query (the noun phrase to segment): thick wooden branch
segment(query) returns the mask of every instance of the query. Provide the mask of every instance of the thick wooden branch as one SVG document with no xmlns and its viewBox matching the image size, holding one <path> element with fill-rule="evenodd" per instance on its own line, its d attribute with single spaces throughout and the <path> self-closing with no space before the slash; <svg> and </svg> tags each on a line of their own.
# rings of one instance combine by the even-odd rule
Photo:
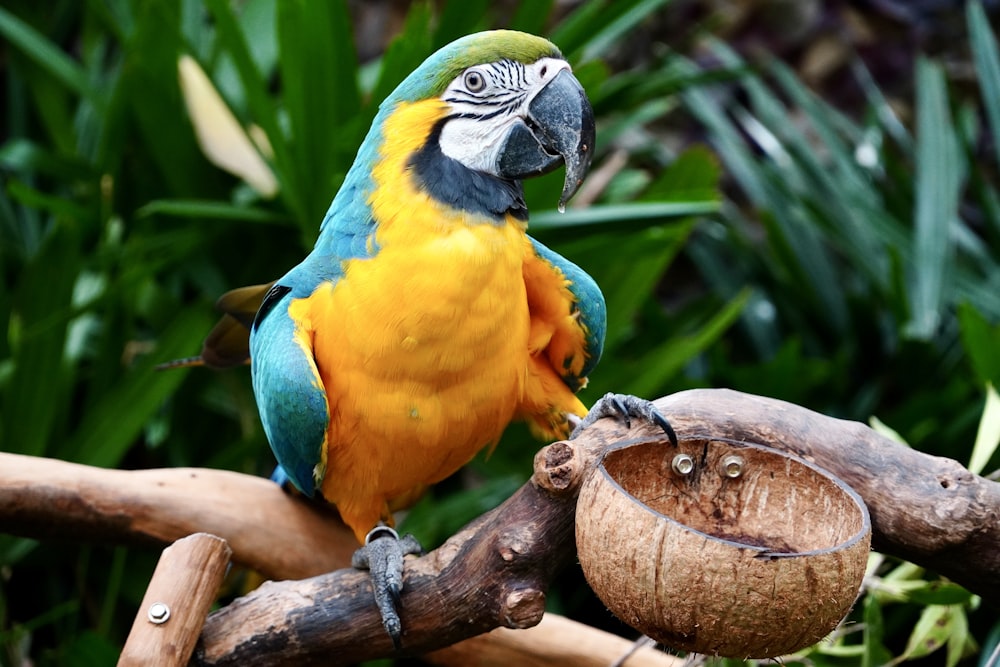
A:
<svg viewBox="0 0 1000 667">
<path fill-rule="evenodd" d="M 0 532 L 42 539 L 157 545 L 169 544 L 192 533 L 205 532 L 224 538 L 232 548 L 234 561 L 273 579 L 298 579 L 349 565 L 352 552 L 358 547 L 353 534 L 330 511 L 292 498 L 269 480 L 220 470 L 178 468 L 135 471 L 110 470 L 49 459 L 0 453 Z"/>
<path fill-rule="evenodd" d="M 336 515 L 290 496 L 268 480 L 224 471 L 204 469 L 170 469 L 131 471 L 109 470 L 54 460 L 0 452 L 0 532 L 49 540 L 103 542 L 143 545 L 165 545 L 202 530 L 224 537 L 233 549 L 233 560 L 276 580 L 300 579 L 347 567 L 358 542 Z M 522 638 L 508 631 L 477 638 L 475 650 L 483 664 L 502 664 L 506 656 L 528 652 Z M 536 644 L 547 658 L 565 649 L 605 642 L 605 633 L 575 623 L 574 632 Z M 670 665 L 665 655 L 646 651 L 637 666 Z M 436 658 L 443 663 L 469 648 L 444 648 Z M 573 652 L 567 652 L 565 665 L 576 665 Z"/>
<path fill-rule="evenodd" d="M 882 437 L 862 424 L 833 419 L 785 402 L 723 390 L 692 390 L 656 402 L 681 437 L 719 437 L 760 442 L 808 458 L 845 480 L 864 498 L 872 514 L 875 548 L 933 569 L 990 600 L 1000 599 L 1000 485 L 972 474 L 955 461 L 921 454 Z M 0 454 L 0 531 L 40 537 L 171 541 L 183 533 L 203 530 L 224 536 L 233 546 L 235 560 L 277 577 L 326 571 L 308 554 L 326 559 L 324 549 L 341 549 L 335 560 L 342 563 L 354 544 L 330 538 L 328 516 L 278 492 L 269 482 L 213 471 L 107 471 L 46 461 Z M 657 431 L 635 424 L 630 432 L 611 420 L 602 420 L 571 445 L 559 442 L 539 452 L 536 476 L 505 504 L 480 518 L 427 557 L 407 561 L 406 588 L 403 595 L 404 651 L 421 654 L 497 627 L 525 628 L 540 621 L 545 590 L 553 573 L 572 556 L 576 488 L 585 471 L 610 442 L 658 437 Z M 306 580 L 270 583 L 209 616 L 196 655 L 197 664 L 343 664 L 392 654 L 392 646 L 377 617 L 366 573 L 343 569 Z"/>
<path fill-rule="evenodd" d="M 605 442 L 600 436 L 607 428 L 588 429 L 590 447 L 556 443 L 541 450 L 536 457 L 534 477 L 500 507 L 482 516 L 430 554 L 407 562 L 401 613 L 404 653 L 422 654 L 489 631 L 497 627 L 526 628 L 538 624 L 544 612 L 545 590 L 556 571 L 573 557 L 575 499 L 584 475 Z M 349 664 L 394 653 L 374 604 L 368 573 L 346 569 L 298 582 L 270 582 L 208 617 L 194 663 L 201 665 L 237 665 L 296 664 Z M 255 628 L 264 632 L 239 632 L 239 628 Z"/>
</svg>

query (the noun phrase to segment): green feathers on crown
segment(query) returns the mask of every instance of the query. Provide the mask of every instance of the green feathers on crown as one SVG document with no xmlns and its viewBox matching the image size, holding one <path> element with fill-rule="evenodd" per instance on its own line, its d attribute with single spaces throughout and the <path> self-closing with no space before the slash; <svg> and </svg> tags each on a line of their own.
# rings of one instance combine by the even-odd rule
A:
<svg viewBox="0 0 1000 667">
<path fill-rule="evenodd" d="M 546 39 L 522 32 L 507 30 L 496 30 L 472 34 L 456 40 L 437 51 L 428 58 L 398 86 L 386 102 L 415 101 L 440 96 L 451 81 L 467 68 L 476 65 L 508 59 L 526 63 L 532 63 L 544 57 L 563 57 L 558 48 Z"/>
</svg>

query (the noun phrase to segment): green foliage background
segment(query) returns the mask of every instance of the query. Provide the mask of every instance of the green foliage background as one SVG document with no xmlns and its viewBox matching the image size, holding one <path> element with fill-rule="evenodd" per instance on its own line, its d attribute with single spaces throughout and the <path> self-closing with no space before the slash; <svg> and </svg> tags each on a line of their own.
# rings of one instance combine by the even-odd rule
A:
<svg viewBox="0 0 1000 667">
<path fill-rule="evenodd" d="M 556 16 L 553 0 L 514 3 L 507 13 L 482 0 L 411 5 L 399 35 L 373 61 L 359 62 L 353 16 L 345 2 L 298 0 L 108 0 L 37 2 L 13 0 L 0 9 L 4 130 L 0 161 L 0 450 L 112 467 L 209 466 L 265 475 L 273 464 L 256 415 L 247 370 L 157 372 L 155 364 L 196 353 L 214 318 L 212 303 L 226 289 L 273 279 L 303 257 L 382 97 L 431 51 L 458 36 L 488 27 L 511 27 L 549 36 L 569 57 L 599 116 L 596 168 L 610 178 L 590 208 L 553 212 L 561 173 L 527 183 L 533 233 L 595 275 L 610 303 L 607 353 L 584 396 L 586 402 L 611 389 L 653 397 L 694 386 L 723 386 L 786 399 L 826 413 L 864 421 L 875 414 L 918 449 L 969 461 L 988 385 L 1000 382 L 1000 207 L 996 139 L 1000 134 L 1000 63 L 995 36 L 979 4 L 967 5 L 968 58 L 975 68 L 974 86 L 955 86 L 943 62 L 928 53 L 913 69 L 913 118 L 900 118 L 860 59 L 851 69 L 864 99 L 859 112 L 836 108 L 805 85 L 788 65 L 770 57 L 751 62 L 711 35 L 710 24 L 690 27 L 690 50 L 661 49 L 625 66 L 617 58 L 633 31 L 671 9 L 668 0 L 587 0 Z M 113 664 L 158 554 L 103 545 L 59 545 L 0 535 L 0 665 Z M 957 663 L 984 664 L 1000 635 L 994 614 L 975 597 L 913 566 L 875 557 L 868 590 L 851 619 L 857 629 L 808 653 L 814 664 L 882 664 L 893 655 Z M 266 135 L 279 194 L 269 199 L 208 161 L 198 143 L 178 82 L 178 57 L 184 53 L 200 62 L 239 120 Z M 432 546 L 525 481 L 536 444 L 516 428 L 493 454 L 437 488 L 408 515 L 405 526 Z M 552 608 L 622 632 L 572 571 L 552 594 Z M 996 469 L 995 442 L 979 437 L 984 470 Z M 691 127 L 682 143 L 663 141 L 666 126 Z"/>
</svg>

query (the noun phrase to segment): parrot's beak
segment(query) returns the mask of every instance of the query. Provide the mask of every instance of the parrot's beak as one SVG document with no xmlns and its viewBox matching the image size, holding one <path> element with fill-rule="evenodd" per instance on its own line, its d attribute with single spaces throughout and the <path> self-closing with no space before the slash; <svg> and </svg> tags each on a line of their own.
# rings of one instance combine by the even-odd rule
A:
<svg viewBox="0 0 1000 667">
<path fill-rule="evenodd" d="M 589 169 L 593 157 L 595 138 L 595 125 L 593 112 L 583 88 L 569 70 L 562 70 L 540 91 L 528 105 L 528 112 L 522 123 L 516 124 L 508 135 L 498 162 L 498 175 L 513 179 L 521 179 L 550 172 L 563 163 L 566 167 L 565 181 L 559 203 L 560 209 L 575 194 Z"/>
</svg>

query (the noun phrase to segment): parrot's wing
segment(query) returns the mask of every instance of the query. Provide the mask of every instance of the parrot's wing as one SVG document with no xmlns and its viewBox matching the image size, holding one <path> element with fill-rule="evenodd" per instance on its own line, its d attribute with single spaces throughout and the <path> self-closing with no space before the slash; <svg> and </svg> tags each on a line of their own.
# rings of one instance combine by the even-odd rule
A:
<svg viewBox="0 0 1000 667">
<path fill-rule="evenodd" d="M 251 327 L 250 341 L 253 369 L 253 387 L 265 432 L 278 462 L 294 485 L 306 495 L 313 497 L 325 473 L 325 442 L 329 417 L 327 397 L 312 351 L 310 333 L 302 330 L 288 312 L 294 295 L 292 289 L 278 281 L 267 293 Z"/>
<path fill-rule="evenodd" d="M 548 346 L 547 353 L 553 366 L 570 389 L 577 391 L 585 384 L 587 376 L 597 364 L 602 354 L 606 330 L 606 304 L 602 293 L 594 280 L 578 266 L 531 238 L 536 264 L 561 277 L 570 302 L 570 318 L 553 323 L 555 328 Z M 532 285 L 528 284 L 529 300 L 532 300 Z"/>
</svg>

